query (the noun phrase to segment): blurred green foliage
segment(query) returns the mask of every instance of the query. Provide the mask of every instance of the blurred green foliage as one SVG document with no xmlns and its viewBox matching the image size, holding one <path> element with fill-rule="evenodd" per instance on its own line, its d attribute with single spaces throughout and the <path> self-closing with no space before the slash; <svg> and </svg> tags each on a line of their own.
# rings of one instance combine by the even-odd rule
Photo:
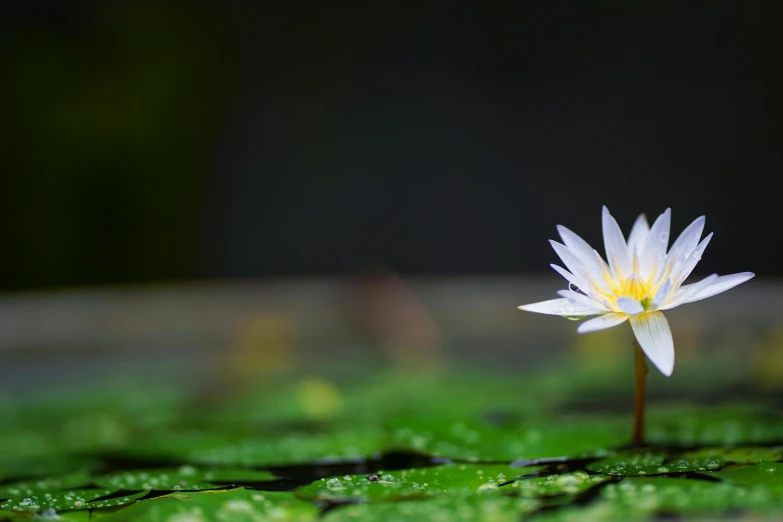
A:
<svg viewBox="0 0 783 522">
<path fill-rule="evenodd" d="M 69 521 L 105 519 L 134 521 L 213 520 L 309 520 L 323 514 L 325 520 L 517 520 L 523 515 L 535 520 L 649 520 L 666 515 L 775 517 L 783 514 L 780 492 L 783 455 L 783 420 L 772 395 L 743 403 L 727 396 L 716 406 L 665 400 L 651 405 L 647 447 L 629 447 L 630 403 L 621 412 L 594 400 L 624 393 L 618 379 L 601 370 L 563 367 L 520 377 L 454 369 L 420 372 L 366 370 L 333 376 L 285 372 L 263 376 L 252 390 L 217 401 L 183 384 L 140 388 L 124 379 L 65 392 L 2 402 L 4 428 L 0 435 L 0 508 L 10 520 L 55 513 Z M 678 385 L 712 393 L 721 393 L 709 370 Z"/>
</svg>

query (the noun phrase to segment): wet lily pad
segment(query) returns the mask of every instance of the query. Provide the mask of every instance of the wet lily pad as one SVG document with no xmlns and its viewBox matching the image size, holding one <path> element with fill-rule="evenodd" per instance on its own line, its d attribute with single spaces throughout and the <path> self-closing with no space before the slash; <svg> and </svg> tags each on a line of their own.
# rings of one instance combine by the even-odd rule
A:
<svg viewBox="0 0 783 522">
<path fill-rule="evenodd" d="M 127 453 L 137 458 L 185 462 L 199 466 L 227 466 L 261 468 L 317 461 L 356 460 L 379 454 L 385 447 L 386 436 L 380 427 L 360 426 L 355 429 L 319 428 L 314 426 L 312 430 L 282 431 L 273 434 L 265 433 L 249 434 L 246 429 L 239 433 L 215 430 L 197 429 L 158 432 L 155 436 L 155 445 L 135 445 L 127 448 Z"/>
<path fill-rule="evenodd" d="M 634 476 L 655 475 L 690 472 L 715 471 L 729 464 L 748 464 L 755 463 L 765 460 L 773 460 L 780 457 L 782 452 L 778 449 L 770 448 L 748 447 L 750 448 L 708 448 L 685 452 L 679 455 L 672 456 L 662 451 L 621 451 L 616 455 L 588 464 L 587 469 L 597 472 L 618 476 Z"/>
<path fill-rule="evenodd" d="M 315 500 L 386 501 L 396 499 L 431 497 L 441 495 L 467 496 L 475 493 L 500 492 L 500 485 L 524 472 L 531 472 L 538 468 L 519 468 L 506 465 L 447 464 L 441 466 L 380 473 L 367 475 L 351 475 L 321 479 L 296 491 L 297 496 L 304 499 Z"/>
<path fill-rule="evenodd" d="M 22 496 L 29 496 L 66 489 L 70 489 L 88 486 L 91 481 L 89 474 L 82 472 L 72 473 L 72 474 L 42 478 L 34 480 L 26 480 L 3 485 L 0 489 L 0 498 L 5 499 L 16 498 Z"/>
<path fill-rule="evenodd" d="M 529 478 L 521 479 L 510 485 L 513 489 L 521 495 L 527 497 L 539 498 L 558 495 L 575 495 L 606 481 L 610 478 L 603 475 L 590 475 L 583 471 L 575 471 L 577 472 L 551 475 L 545 477 Z"/>
<path fill-rule="evenodd" d="M 755 486 L 750 488 L 740 487 L 730 483 L 701 481 L 676 478 L 653 477 L 651 478 L 627 478 L 616 484 L 610 484 L 602 492 L 602 497 L 623 506 L 649 512 L 664 511 L 692 514 L 705 513 L 726 513 L 743 509 L 765 512 L 783 512 L 779 497 L 768 488 Z"/>
<path fill-rule="evenodd" d="M 623 453 L 594 462 L 587 465 L 587 469 L 605 474 L 622 476 L 637 475 L 658 474 L 669 473 L 673 471 L 669 466 L 663 466 L 663 463 L 666 458 L 666 454 L 662 452 L 638 452 L 636 453 Z"/>
<path fill-rule="evenodd" d="M 176 468 L 171 468 L 151 470 L 129 471 L 100 477 L 95 480 L 95 484 L 100 487 L 119 490 L 135 490 L 168 491 L 179 490 L 194 491 L 220 488 L 212 481 L 221 483 L 235 481 L 239 482 L 272 480 L 275 476 L 270 473 L 262 471 L 221 469 L 215 470 L 203 470 L 187 465 Z"/>
<path fill-rule="evenodd" d="M 681 457 L 686 460 L 695 459 L 713 459 L 719 461 L 721 465 L 732 464 L 751 464 L 758 463 L 762 461 L 772 461 L 783 460 L 783 447 L 737 447 L 733 448 L 708 448 L 686 452 Z"/>
<path fill-rule="evenodd" d="M 663 445 L 694 446 L 710 445 L 727 447 L 736 446 L 750 446 L 765 443 L 780 443 L 783 439 L 783 417 L 773 414 L 760 408 L 743 405 L 729 405 L 709 408 L 688 406 L 651 409 L 646 438 L 649 443 Z"/>
<path fill-rule="evenodd" d="M 518 522 L 525 514 L 532 513 L 540 504 L 534 499 L 497 495 L 480 495 L 468 497 L 440 497 L 424 501 L 410 500 L 389 503 L 348 505 L 329 512 L 322 520 L 326 522 L 420 522 L 424 521 L 465 522 Z"/>
<path fill-rule="evenodd" d="M 612 453 L 612 448 L 626 442 L 625 424 L 613 419 L 592 417 L 545 419 L 531 420 L 523 424 L 496 428 L 479 421 L 425 417 L 402 417 L 391 419 L 388 424 L 394 444 L 403 448 L 424 452 L 440 457 L 470 461 L 485 461 L 508 462 L 520 460 L 573 456 L 602 456 Z"/>
<path fill-rule="evenodd" d="M 263 492 L 236 488 L 238 489 L 185 493 L 175 493 L 139 502 L 127 508 L 100 519 L 107 522 L 163 522 L 182 521 L 205 522 L 214 521 L 253 522 L 271 520 L 278 522 L 300 522 L 315 521 L 318 517 L 318 511 L 311 503 L 299 500 L 289 493 Z"/>
<path fill-rule="evenodd" d="M 380 453 L 385 445 L 385 434 L 381 431 L 363 429 L 342 432 L 319 434 L 283 434 L 273 437 L 244 438 L 233 443 L 227 441 L 220 444 L 210 444 L 186 449 L 185 455 L 186 461 L 206 465 L 225 465 L 263 467 L 318 461 L 323 462 L 364 458 Z"/>
<path fill-rule="evenodd" d="M 132 503 L 147 492 L 140 492 L 104 499 L 114 493 L 111 489 L 79 489 L 37 494 L 9 499 L 0 504 L 0 508 L 15 511 L 25 511 L 38 512 L 48 510 L 60 511 L 65 510 L 73 510 L 92 509 L 118 506 Z"/>
<path fill-rule="evenodd" d="M 711 452 L 703 455 L 695 454 L 684 455 L 670 460 L 665 453 L 648 453 L 622 454 L 589 464 L 587 468 L 593 471 L 618 476 L 629 476 L 662 475 L 676 473 L 711 471 L 721 468 L 725 461 L 719 456 L 719 452 Z"/>
<path fill-rule="evenodd" d="M 749 487 L 754 487 L 766 489 L 777 494 L 783 494 L 783 462 L 761 462 L 755 465 L 739 467 L 734 467 L 713 473 L 713 475 L 733 484 Z"/>
<path fill-rule="evenodd" d="M 671 516 L 715 518 L 741 512 L 776 517 L 783 503 L 780 482 L 783 434 L 781 417 L 754 404 L 703 407 L 659 402 L 650 407 L 647 434 L 650 446 L 629 449 L 630 409 L 619 412 L 629 397 L 616 398 L 614 409 L 590 409 L 590 401 L 573 395 L 586 386 L 559 385 L 562 375 L 541 387 L 547 376 L 461 379 L 461 373 L 445 372 L 431 375 L 369 374 L 346 384 L 300 375 L 271 394 L 272 382 L 222 411 L 175 399 L 155 404 L 145 398 L 132 408 L 123 406 L 113 411 L 107 402 L 92 398 L 68 412 L 68 401 L 58 400 L 39 409 L 58 421 L 36 419 L 35 409 L 21 409 L 3 439 L 22 448 L 17 455 L 10 446 L 0 453 L 0 493 L 8 499 L 0 508 L 14 514 L 9 520 L 35 520 L 34 514 L 54 513 L 71 522 L 109 521 L 315 520 L 324 507 L 323 521 L 424 520 L 647 520 Z M 596 395 L 602 383 L 592 382 Z"/>
</svg>

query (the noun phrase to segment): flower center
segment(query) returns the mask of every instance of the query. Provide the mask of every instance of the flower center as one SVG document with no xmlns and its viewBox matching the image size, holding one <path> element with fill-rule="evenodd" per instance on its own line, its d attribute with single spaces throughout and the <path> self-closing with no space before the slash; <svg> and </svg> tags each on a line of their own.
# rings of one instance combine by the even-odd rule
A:
<svg viewBox="0 0 783 522">
<path fill-rule="evenodd" d="M 641 302 L 647 298 L 651 298 L 650 291 L 651 290 L 647 282 L 640 276 L 634 273 L 623 282 L 618 297 L 624 297 L 626 296 L 631 297 L 636 301 Z"/>
</svg>

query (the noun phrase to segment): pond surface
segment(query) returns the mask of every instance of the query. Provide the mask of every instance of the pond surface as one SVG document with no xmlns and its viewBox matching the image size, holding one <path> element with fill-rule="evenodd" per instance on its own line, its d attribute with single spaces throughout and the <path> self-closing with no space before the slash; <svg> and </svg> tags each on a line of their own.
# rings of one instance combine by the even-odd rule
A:
<svg viewBox="0 0 783 522">
<path fill-rule="evenodd" d="M 650 374 L 647 444 L 630 446 L 633 382 L 629 331 L 576 337 L 573 322 L 503 311 L 515 292 L 534 293 L 537 286 L 482 284 L 430 284 L 417 291 L 421 300 L 385 289 L 380 300 L 337 285 L 260 288 L 266 299 L 228 288 L 5 298 L 0 305 L 0 323 L 20 319 L 0 337 L 6 355 L 0 399 L 0 520 L 134 521 L 437 520 L 777 520 L 783 517 L 783 351 L 775 315 L 749 319 L 753 296 L 738 293 L 745 308 L 732 317 L 728 303 L 709 320 L 673 321 L 678 360 L 673 378 Z M 35 316 L 51 327 L 47 332 L 33 329 Z M 404 311 L 379 305 L 395 298 Z M 377 317 L 397 317 L 390 326 Z M 331 302 L 322 317 L 315 311 Z"/>
</svg>

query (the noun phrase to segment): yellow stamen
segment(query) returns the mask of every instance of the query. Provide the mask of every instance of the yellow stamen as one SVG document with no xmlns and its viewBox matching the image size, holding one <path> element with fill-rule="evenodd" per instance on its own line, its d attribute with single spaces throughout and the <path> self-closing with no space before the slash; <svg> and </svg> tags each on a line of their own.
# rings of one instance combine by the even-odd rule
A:
<svg viewBox="0 0 783 522">
<path fill-rule="evenodd" d="M 635 301 L 640 301 L 647 297 L 649 292 L 649 288 L 645 283 L 641 277 L 633 273 L 625 282 L 623 286 L 623 295 L 632 297 Z"/>
</svg>

